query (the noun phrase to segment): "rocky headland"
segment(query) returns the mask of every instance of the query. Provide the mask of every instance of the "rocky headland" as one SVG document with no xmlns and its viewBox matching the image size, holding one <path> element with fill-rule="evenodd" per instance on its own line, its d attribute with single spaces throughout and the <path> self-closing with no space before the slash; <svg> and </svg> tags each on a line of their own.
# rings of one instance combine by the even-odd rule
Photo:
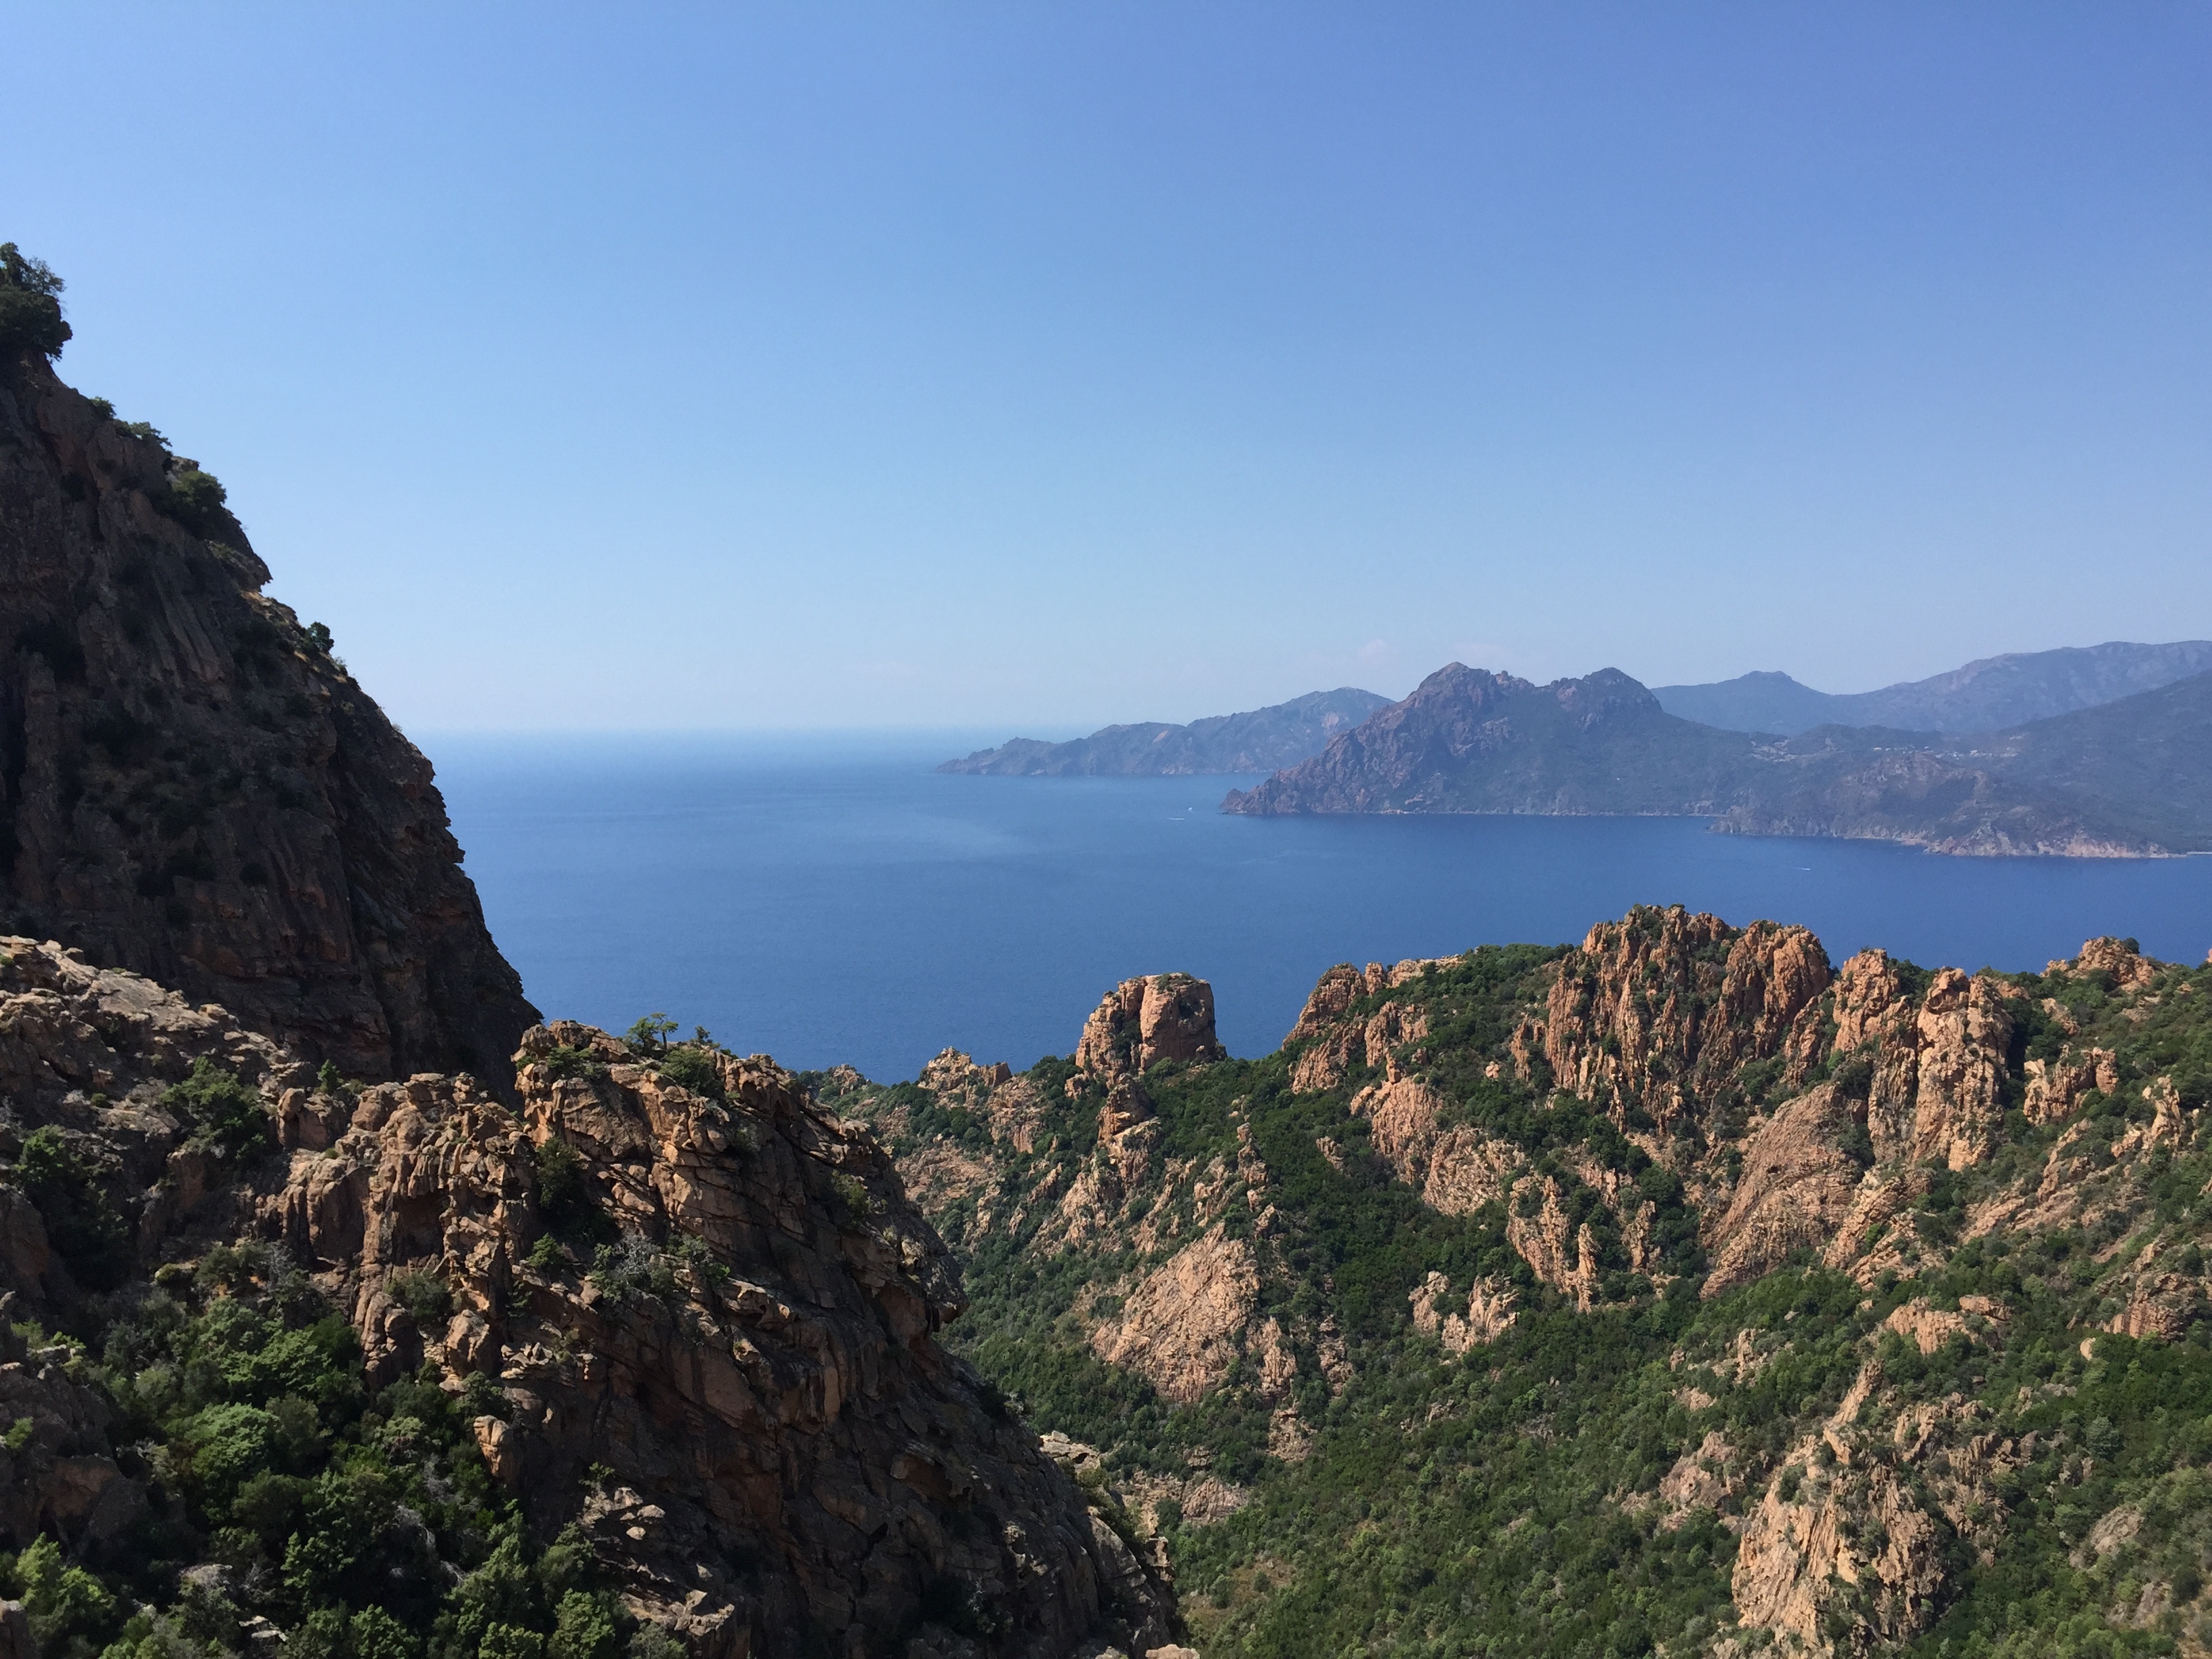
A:
<svg viewBox="0 0 2212 1659">
<path fill-rule="evenodd" d="M 2009 730 L 1960 738 L 1870 726 L 1823 726 L 1790 738 L 1728 731 L 1670 714 L 1648 689 L 1615 670 L 1543 685 L 1453 663 L 1429 678 L 1407 698 L 1332 740 L 1322 752 L 1223 801 L 1224 811 L 1248 814 L 1422 812 L 1704 816 L 1732 833 L 1892 840 L 1948 854 L 2156 857 L 2212 849 L 2212 672 Z"/>
<path fill-rule="evenodd" d="M 939 772 L 1005 775 L 1155 775 L 1272 772 L 1318 753 L 1332 738 L 1389 705 L 1389 699 L 1353 688 L 1340 688 L 1254 711 L 1204 719 L 1184 725 L 1144 723 L 1109 726 L 1081 739 L 1054 744 L 1024 738 L 939 765 Z"/>
</svg>

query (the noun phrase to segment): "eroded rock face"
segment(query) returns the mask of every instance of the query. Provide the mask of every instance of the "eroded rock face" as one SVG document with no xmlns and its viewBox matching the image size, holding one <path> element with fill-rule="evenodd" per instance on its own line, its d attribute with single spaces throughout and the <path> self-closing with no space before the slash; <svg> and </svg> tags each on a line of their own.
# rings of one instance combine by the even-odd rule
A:
<svg viewBox="0 0 2212 1659">
<path fill-rule="evenodd" d="M 1707 1237 L 1712 1263 L 1703 1294 L 1718 1296 L 1778 1267 L 1800 1248 L 1820 1249 L 1838 1231 L 1850 1214 L 1862 1182 L 1862 1170 L 1838 1145 L 1851 1123 L 1850 1107 L 1832 1085 L 1824 1085 L 1787 1103 L 1757 1128 L 1743 1151 L 1743 1173 L 1726 1210 L 1711 1222 Z"/>
<path fill-rule="evenodd" d="M 1127 1367 L 1146 1377 L 1164 1397 L 1181 1404 L 1194 1402 L 1221 1381 L 1236 1362 L 1259 1288 L 1258 1266 L 1249 1241 L 1230 1238 L 1218 1223 L 1152 1272 L 1127 1299 L 1119 1317 L 1098 1324 L 1091 1336 L 1092 1347 L 1106 1363 Z"/>
<path fill-rule="evenodd" d="M 390 1078 L 430 1067 L 502 1077 L 517 1036 L 536 1016 L 488 933 L 427 761 L 288 609 L 259 592 L 270 574 L 224 508 L 196 516 L 202 535 L 179 523 L 173 484 L 191 465 L 104 415 L 33 356 L 0 363 L 0 923 L 83 948 L 92 957 L 222 1006 L 309 1060 L 332 1059 L 352 1075 Z"/>
<path fill-rule="evenodd" d="M 1185 974 L 1173 973 L 1124 981 L 1109 992 L 1086 1022 L 1074 1055 L 1078 1071 L 1104 1084 L 1133 1078 L 1164 1060 L 1199 1061 L 1224 1058 L 1224 1053 L 1215 1035 L 1213 994 L 1208 982 Z"/>
<path fill-rule="evenodd" d="M 1826 953 L 1809 931 L 1761 922 L 1737 933 L 1719 918 L 1675 908 L 1638 908 L 1622 921 L 1594 927 L 1579 951 L 1562 962 L 1548 1000 L 1542 1034 L 1544 1054 L 1559 1084 L 1583 1098 L 1638 1109 L 1667 1136 L 1680 1127 L 1700 1127 L 1714 1099 L 1746 1063 L 1784 1056 L 1799 1074 L 1811 1060 L 1819 1043 L 1818 1004 L 1831 979 Z"/>
<path fill-rule="evenodd" d="M 955 1583 L 1005 1611 L 1005 1652 L 1067 1653 L 1095 1631 L 1140 1645 L 1170 1638 L 1172 1603 L 1162 1587 L 1102 1543 L 1080 1495 L 931 1334 L 963 1305 L 957 1273 L 941 1243 L 906 1200 L 884 1150 L 866 1132 L 830 1117 L 765 1058 L 714 1057 L 724 1100 L 674 1085 L 605 1034 L 559 1022 L 525 1035 L 517 1114 L 460 1079 L 427 1076 L 368 1090 L 333 1146 L 295 1156 L 290 1178 L 262 1218 L 344 1291 L 374 1373 L 396 1375 L 428 1360 L 454 1376 L 483 1370 L 499 1377 L 509 1406 L 503 1423 L 478 1425 L 488 1456 L 542 1529 L 579 1520 L 639 1613 L 684 1633 L 704 1656 L 876 1651 L 896 1632 L 919 1627 L 934 1585 Z M 542 1235 L 541 1147 L 564 1146 L 613 1243 L 594 1267 L 529 1252 Z M 457 1310 L 442 1329 L 418 1329 L 390 1288 L 400 1272 L 436 1273 L 453 1291 Z M 613 1471 L 586 1498 L 581 1477 L 596 1462 Z"/>
</svg>

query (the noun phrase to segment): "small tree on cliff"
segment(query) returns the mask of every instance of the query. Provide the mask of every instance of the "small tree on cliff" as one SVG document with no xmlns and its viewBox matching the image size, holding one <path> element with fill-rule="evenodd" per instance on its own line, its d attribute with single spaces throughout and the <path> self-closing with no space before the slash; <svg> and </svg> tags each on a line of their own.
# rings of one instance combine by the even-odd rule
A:
<svg viewBox="0 0 2212 1659">
<path fill-rule="evenodd" d="M 64 288 L 63 279 L 41 260 L 22 254 L 15 243 L 0 243 L 0 355 L 13 356 L 32 349 L 50 359 L 58 355 L 73 331 L 63 317 L 58 296 Z"/>
</svg>

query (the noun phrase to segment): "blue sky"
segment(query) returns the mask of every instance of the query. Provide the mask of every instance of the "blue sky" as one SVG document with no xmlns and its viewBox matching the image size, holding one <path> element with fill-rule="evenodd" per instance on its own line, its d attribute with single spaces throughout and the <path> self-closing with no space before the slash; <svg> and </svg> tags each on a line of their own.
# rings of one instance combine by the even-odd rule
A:
<svg viewBox="0 0 2212 1659">
<path fill-rule="evenodd" d="M 63 270 L 77 337 L 61 368 L 222 476 L 287 601 L 332 626 L 354 670 L 413 729 L 975 725 L 1054 732 L 1117 719 L 1188 719 L 1349 681 L 1395 695 L 1449 658 L 1546 678 L 1614 665 L 1653 684 L 1780 666 L 1826 690 L 1856 690 L 2006 649 L 2212 635 L 2212 13 L 2202 6 L 1730 5 L 182 6 L 8 5 L 0 82 L 10 135 L 0 231 Z"/>
</svg>

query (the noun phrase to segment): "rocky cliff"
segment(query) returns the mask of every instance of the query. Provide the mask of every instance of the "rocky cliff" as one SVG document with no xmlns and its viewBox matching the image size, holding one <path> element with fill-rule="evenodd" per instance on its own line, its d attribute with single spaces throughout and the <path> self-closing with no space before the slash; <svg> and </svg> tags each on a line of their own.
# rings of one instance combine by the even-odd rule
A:
<svg viewBox="0 0 2212 1659">
<path fill-rule="evenodd" d="M 2128 940 L 2095 939 L 2037 975 L 1931 970 L 1869 950 L 1838 966 L 1804 928 L 1642 908 L 1568 948 L 1486 947 L 1460 958 L 1330 969 L 1277 1055 L 1147 1061 L 1142 981 L 1110 993 L 1068 1060 L 1018 1075 L 947 1054 L 916 1085 L 882 1091 L 848 1073 L 830 1085 L 843 1109 L 878 1122 L 928 1211 L 967 1261 L 982 1310 L 955 1339 L 1050 1429 L 1090 1448 L 1140 1528 L 1165 1542 L 1202 1644 L 1300 1652 L 1383 1644 L 1405 1619 L 1509 1651 L 1870 1651 L 2013 1630 L 2036 1652 L 2065 1630 L 2212 1636 L 2212 1531 L 2180 1518 L 2202 1487 L 2199 1443 L 2174 1425 L 2212 1403 L 2212 1292 L 2197 1199 L 2212 1188 L 2212 970 L 2149 962 Z"/>
<path fill-rule="evenodd" d="M 426 1451 L 448 1409 L 461 1433 L 434 1477 L 519 1503 L 525 1540 L 558 1540 L 627 1620 L 678 1638 L 702 1659 L 836 1652 L 1065 1654 L 1100 1640 L 1146 1651 L 1176 1631 L 1165 1581 L 936 1334 L 963 1308 L 958 1273 L 866 1132 L 823 1113 L 773 1064 L 697 1046 L 641 1053 L 590 1028 L 560 1023 L 525 1034 L 515 1110 L 466 1078 L 433 1074 L 341 1092 L 322 1088 L 305 1061 L 228 1017 L 50 945 L 0 940 L 0 1145 L 13 1165 L 0 1205 L 10 1316 L 65 1331 L 106 1330 L 106 1354 L 46 1340 L 0 1362 L 0 1400 L 27 1429 L 8 1438 L 7 1543 L 20 1550 L 45 1533 L 96 1565 L 151 1545 L 188 1583 L 217 1586 L 230 1620 L 296 1629 L 314 1515 L 279 1521 L 272 1545 L 210 1524 L 210 1424 L 286 1423 L 284 1400 L 260 1405 L 256 1367 L 269 1366 L 322 1433 L 347 1433 L 346 1371 L 313 1383 L 279 1349 L 351 1343 L 364 1399 L 422 1401 L 363 1418 L 368 1454 L 393 1468 L 392 1413 L 407 1409 Z M 212 1322 L 230 1335 L 232 1383 L 210 1376 L 218 1401 L 164 1419 L 174 1374 L 128 1358 L 136 1345 Z M 398 1533 L 349 1547 L 426 1555 L 429 1591 L 474 1565 L 469 1544 L 391 1512 Z M 150 1424 L 173 1448 L 152 1457 L 119 1437 Z"/>
<path fill-rule="evenodd" d="M 2212 848 L 2212 672 L 2091 708 L 1978 737 L 1948 738 L 1935 732 L 1828 726 L 1784 739 L 1720 730 L 1669 714 L 1646 689 L 1614 670 L 1543 686 L 1453 664 L 1430 678 L 1407 699 L 1333 740 L 1323 752 L 1224 800 L 1224 811 L 1242 813 L 1431 812 L 1706 816 L 1734 833 L 1887 839 L 1949 854 L 2106 856 L 2177 854 Z"/>
<path fill-rule="evenodd" d="M 1353 688 L 1338 688 L 1261 709 L 1182 724 L 1141 723 L 1109 726 L 1084 738 L 1059 744 L 1021 738 L 939 765 L 939 772 L 1015 775 L 1149 775 L 1270 772 L 1315 755 L 1334 737 L 1389 704 L 1389 699 Z"/>
<path fill-rule="evenodd" d="M 41 349 L 0 350 L 0 921 L 222 1006 L 303 1054 L 365 1077 L 467 1068 L 495 1080 L 534 1012 L 488 934 L 428 765 L 331 653 L 328 641 L 259 591 L 270 576 L 211 477 L 144 427 L 129 425 L 57 380 Z"/>
</svg>

